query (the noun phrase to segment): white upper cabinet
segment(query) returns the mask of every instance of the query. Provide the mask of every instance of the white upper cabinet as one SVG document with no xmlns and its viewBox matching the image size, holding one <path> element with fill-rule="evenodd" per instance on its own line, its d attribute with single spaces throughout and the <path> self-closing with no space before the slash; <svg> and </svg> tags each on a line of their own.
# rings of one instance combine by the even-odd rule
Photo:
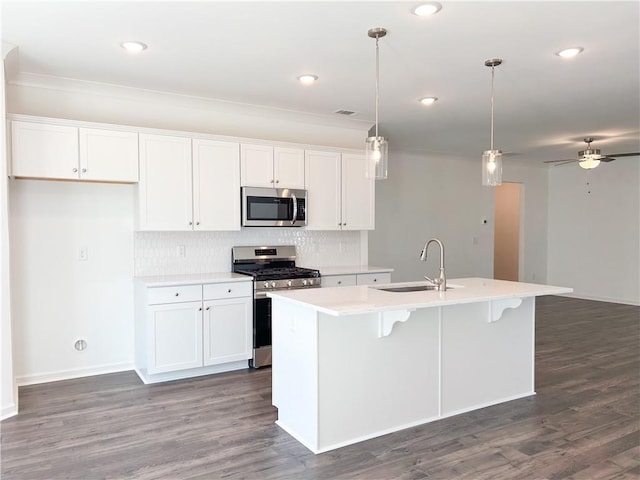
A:
<svg viewBox="0 0 640 480">
<path fill-rule="evenodd" d="M 336 152 L 305 151 L 305 180 L 307 191 L 307 202 L 306 209 L 308 221 L 307 230 L 341 230 L 341 154 Z"/>
<path fill-rule="evenodd" d="M 192 181 L 191 142 L 190 138 L 160 135 L 140 134 L 140 181 L 138 190 L 139 230 L 192 230 L 193 223 L 192 204 Z"/>
<path fill-rule="evenodd" d="M 242 186 L 304 189 L 305 184 L 304 170 L 305 166 L 303 149 L 276 147 L 263 145 L 241 144 L 241 182 Z"/>
<path fill-rule="evenodd" d="M 138 133 L 131 132 L 85 128 L 79 128 L 79 144 L 80 178 L 85 180 L 98 181 L 126 182 L 132 183 L 138 182 Z"/>
<path fill-rule="evenodd" d="M 341 170 L 342 174 L 342 230 L 371 230 L 375 228 L 375 180 L 366 176 L 367 169 L 365 154 L 342 154 L 342 166 Z"/>
<path fill-rule="evenodd" d="M 240 164 L 238 143 L 169 136 L 140 134 L 140 141 L 139 229 L 156 231 L 165 230 L 177 231 L 202 230 L 240 230 Z"/>
<path fill-rule="evenodd" d="M 264 187 L 274 187 L 273 166 L 273 146 L 241 144 L 241 182 L 242 186 Z"/>
<path fill-rule="evenodd" d="M 133 183 L 138 181 L 138 133 L 124 131 L 86 128 L 62 125 L 19 121 L 11 121 L 12 160 L 12 175 L 17 177 Z"/>
<path fill-rule="evenodd" d="M 305 189 L 305 153 L 303 149 L 276 147 L 274 149 L 274 179 L 276 187 L 280 188 L 301 189 Z"/>
<path fill-rule="evenodd" d="M 350 154 L 342 154 L 334 152 L 306 151 L 305 156 L 305 174 L 307 193 L 308 230 L 365 230 L 374 229 L 374 206 L 374 180 L 366 177 L 366 163 L 364 155 Z"/>
<path fill-rule="evenodd" d="M 238 143 L 197 139 L 193 139 L 193 202 L 194 230 L 240 230 L 240 148 Z"/>
</svg>

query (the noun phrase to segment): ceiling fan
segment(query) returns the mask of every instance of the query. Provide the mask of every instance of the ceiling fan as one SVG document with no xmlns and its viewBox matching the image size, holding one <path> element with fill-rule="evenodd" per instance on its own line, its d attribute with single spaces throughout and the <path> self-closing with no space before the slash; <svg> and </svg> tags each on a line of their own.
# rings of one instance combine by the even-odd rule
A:
<svg viewBox="0 0 640 480">
<path fill-rule="evenodd" d="M 574 159 L 552 160 L 546 161 L 543 163 L 553 163 L 557 166 L 569 163 L 578 162 L 579 166 L 585 169 L 592 169 L 597 167 L 602 162 L 610 162 L 614 160 L 618 157 L 636 156 L 640 156 L 640 152 L 622 153 L 606 155 L 602 155 L 600 149 L 591 148 L 591 144 L 595 139 L 592 137 L 588 137 L 583 140 L 588 145 L 586 149 L 578 152 L 578 158 Z"/>
</svg>

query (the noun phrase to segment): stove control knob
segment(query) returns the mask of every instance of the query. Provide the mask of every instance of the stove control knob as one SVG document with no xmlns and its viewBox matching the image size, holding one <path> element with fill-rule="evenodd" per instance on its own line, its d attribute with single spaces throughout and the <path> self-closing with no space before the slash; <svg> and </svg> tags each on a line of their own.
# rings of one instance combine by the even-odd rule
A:
<svg viewBox="0 0 640 480">
<path fill-rule="evenodd" d="M 269 288 L 269 282 L 264 282 L 264 288 Z"/>
<path fill-rule="evenodd" d="M 307 281 L 305 278 L 303 281 L 302 279 L 302 285 L 305 286 L 306 286 L 308 282 Z"/>
<path fill-rule="evenodd" d="M 291 287 L 293 283 L 292 280 L 288 280 L 287 282 L 287 286 L 290 287 Z"/>
<path fill-rule="evenodd" d="M 276 283 L 274 280 L 272 283 L 271 281 L 271 286 L 272 288 L 276 288 Z"/>
<path fill-rule="evenodd" d="M 314 284 L 314 280 L 313 279 L 309 279 L 308 281 L 309 285 L 313 285 Z"/>
</svg>

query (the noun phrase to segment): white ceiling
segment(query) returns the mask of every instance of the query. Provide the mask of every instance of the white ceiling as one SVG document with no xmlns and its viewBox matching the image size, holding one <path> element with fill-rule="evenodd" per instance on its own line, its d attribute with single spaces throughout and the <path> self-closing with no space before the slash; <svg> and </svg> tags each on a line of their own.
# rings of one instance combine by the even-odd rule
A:
<svg viewBox="0 0 640 480">
<path fill-rule="evenodd" d="M 351 121 L 370 127 L 374 121 L 375 41 L 367 36 L 368 28 L 384 26 L 389 34 L 380 40 L 380 125 L 393 147 L 425 153 L 445 153 L 478 158 L 489 145 L 491 70 L 483 65 L 486 59 L 501 57 L 505 62 L 495 70 L 495 147 L 530 162 L 575 157 L 585 136 L 597 137 L 593 146 L 607 154 L 640 151 L 640 2 L 585 1 L 485 2 L 442 1 L 443 9 L 432 18 L 419 18 L 409 12 L 418 2 L 325 1 L 317 2 L 292 1 L 114 2 L 20 1 L 2 1 L 2 40 L 19 47 L 19 71 L 157 90 L 315 114 L 322 117 L 337 117 L 334 110 L 345 109 L 357 112 Z M 137 57 L 123 52 L 118 43 L 134 38 L 150 46 Z M 568 61 L 553 54 L 564 47 L 584 46 L 584 53 Z M 320 80 L 310 88 L 299 85 L 295 77 L 303 73 L 317 74 Z M 440 98 L 434 106 L 425 108 L 416 100 L 429 94 Z"/>
</svg>

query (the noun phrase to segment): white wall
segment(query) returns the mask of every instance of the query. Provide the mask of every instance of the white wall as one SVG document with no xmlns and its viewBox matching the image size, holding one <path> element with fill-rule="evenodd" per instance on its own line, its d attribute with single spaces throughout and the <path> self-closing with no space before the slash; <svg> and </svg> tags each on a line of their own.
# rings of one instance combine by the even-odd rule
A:
<svg viewBox="0 0 640 480">
<path fill-rule="evenodd" d="M 331 261 L 344 265 L 366 262 L 366 235 L 355 232 L 310 232 L 282 237 L 282 231 L 250 230 L 229 233 L 175 232 L 137 233 L 133 231 L 135 186 L 69 182 L 10 180 L 9 187 L 11 204 L 10 219 L 14 340 L 14 373 L 20 385 L 131 368 L 133 361 L 132 275 L 184 273 L 193 268 L 230 269 L 230 246 L 291 239 L 301 247 L 301 265 L 324 264 Z M 27 85 L 12 83 L 7 87 L 7 111 L 14 113 L 198 132 L 348 148 L 361 146 L 367 130 L 336 119 L 333 126 L 330 120 L 200 99 L 110 86 L 37 77 Z M 87 341 L 88 349 L 78 353 L 72 346 L 79 337 Z M 80 247 L 88 247 L 89 261 L 77 260 Z M 177 258 L 176 245 L 186 245 L 187 256 Z"/>
<path fill-rule="evenodd" d="M 436 236 L 444 242 L 446 253 L 446 271 L 448 278 L 475 276 L 493 278 L 494 190 L 481 186 L 480 159 L 420 155 L 393 150 L 390 154 L 389 178 L 376 184 L 376 231 L 369 233 L 369 260 L 371 264 L 394 267 L 393 281 L 419 280 L 424 274 L 432 276 L 438 272 L 438 250 L 431 245 L 426 265 L 419 261 L 419 254 L 426 240 Z M 524 187 L 524 245 L 522 265 L 523 280 L 544 283 L 546 276 L 546 174 L 545 169 L 506 159 L 502 181 L 523 183 Z"/>
<path fill-rule="evenodd" d="M 601 165 L 592 171 L 585 171 L 574 164 L 550 168 L 549 173 L 549 212 L 548 261 L 549 283 L 573 287 L 575 297 L 640 305 L 640 159 L 636 157 L 627 157 Z"/>
<path fill-rule="evenodd" d="M 0 419 L 15 415 L 18 408 L 18 390 L 14 380 L 12 336 L 10 265 L 9 234 L 9 204 L 7 170 L 7 153 L 6 128 L 0 128 L 0 262 L 0 401 Z M 14 46 L 2 44 L 2 67 L 0 71 L 0 111 L 5 117 L 5 75 L 6 61 Z"/>
<path fill-rule="evenodd" d="M 24 180 L 11 180 L 11 241 L 13 312 L 15 331 L 15 373 L 20 385 L 131 368 L 133 351 L 133 200 L 134 186 L 126 185 Z M 74 350 L 74 342 L 79 339 L 86 339 L 89 348 L 81 352 Z M 88 261 L 79 261 L 79 250 L 87 247 Z"/>
</svg>

